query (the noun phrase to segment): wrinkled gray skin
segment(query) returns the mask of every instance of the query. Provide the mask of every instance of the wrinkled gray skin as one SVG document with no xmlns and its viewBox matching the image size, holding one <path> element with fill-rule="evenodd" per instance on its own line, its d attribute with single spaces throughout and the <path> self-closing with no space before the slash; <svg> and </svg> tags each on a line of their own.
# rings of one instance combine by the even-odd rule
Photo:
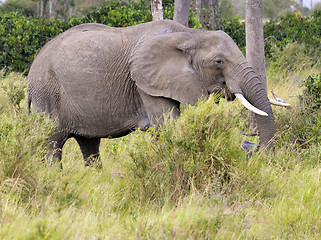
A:
<svg viewBox="0 0 321 240">
<path fill-rule="evenodd" d="M 269 114 L 269 117 L 257 116 L 257 120 L 261 147 L 272 148 L 270 143 L 275 131 L 273 113 L 265 90 L 253 70 L 232 39 L 223 31 L 210 31 L 190 29 L 169 20 L 147 23 L 125 28 L 114 28 L 99 24 L 85 24 L 74 27 L 61 34 L 45 45 L 32 64 L 28 78 L 28 107 L 32 102 L 35 112 L 45 112 L 56 121 L 56 133 L 50 140 L 48 156 L 49 164 L 61 160 L 61 150 L 67 138 L 74 137 L 80 146 L 87 167 L 95 161 L 100 166 L 99 148 L 100 138 L 114 138 L 123 136 L 138 128 L 143 129 L 155 123 L 157 119 L 162 119 L 163 112 L 172 110 L 172 117 L 178 117 L 180 104 L 195 104 L 200 97 L 206 98 L 210 93 L 220 91 L 226 87 L 232 95 L 240 92 L 253 105 Z"/>
</svg>

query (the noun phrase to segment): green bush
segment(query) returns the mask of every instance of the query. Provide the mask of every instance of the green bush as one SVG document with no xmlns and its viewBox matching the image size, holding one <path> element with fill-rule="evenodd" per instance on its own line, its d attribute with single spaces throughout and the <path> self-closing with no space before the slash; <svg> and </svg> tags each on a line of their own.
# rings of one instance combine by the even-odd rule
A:
<svg viewBox="0 0 321 240">
<path fill-rule="evenodd" d="M 235 19 L 226 19 L 228 20 L 223 19 L 223 21 L 224 31 L 232 38 L 243 53 L 244 55 L 245 53 L 245 48 L 246 44 L 245 39 L 246 38 L 245 33 L 245 23 L 243 22 L 238 18 L 233 18 Z"/>
<path fill-rule="evenodd" d="M 37 19 L 33 17 L 26 17 L 16 11 L 15 13 L 10 13 L 0 14 L 0 69 L 4 68 L 6 72 L 12 71 L 19 72 L 23 72 L 27 71 L 36 55 L 44 44 L 60 33 L 65 29 L 65 23 L 59 20 L 53 22 L 43 18 Z"/>
<path fill-rule="evenodd" d="M 320 28 L 321 22 L 321 9 L 316 9 L 311 16 L 303 17 L 298 13 L 289 13 L 284 16 L 279 17 L 276 21 L 272 20 L 264 24 L 264 31 L 266 42 L 265 41 L 266 55 L 270 56 L 272 45 L 276 44 L 279 49 L 284 49 L 288 43 L 295 43 L 300 44 L 306 47 L 307 53 L 316 56 L 321 54 L 320 46 L 320 42 L 321 34 Z"/>
<path fill-rule="evenodd" d="M 321 141 L 321 75 L 314 76 L 309 76 L 304 82 L 304 88 L 303 93 L 300 97 L 301 107 L 302 109 L 300 115 L 304 123 L 301 134 L 301 138 L 306 140 L 306 142 L 313 143 L 317 143 Z"/>
<path fill-rule="evenodd" d="M 303 104 L 304 108 L 305 111 L 313 113 L 321 110 L 321 75 L 316 75 L 318 76 L 309 76 L 304 82 L 304 89 L 303 94 L 300 99 Z"/>
<path fill-rule="evenodd" d="M 181 118 L 166 122 L 157 129 L 150 129 L 147 134 L 143 132 L 136 132 L 131 135 L 128 150 L 129 156 L 132 160 L 127 167 L 129 173 L 127 176 L 135 187 L 130 191 L 137 201 L 137 195 L 139 201 L 144 202 L 152 201 L 163 202 L 169 199 L 176 201 L 181 198 L 194 192 L 198 192 L 211 196 L 227 192 L 234 180 L 234 168 L 241 163 L 246 163 L 246 154 L 241 150 L 240 146 L 241 140 L 237 138 L 236 119 L 231 115 L 232 111 L 228 109 L 232 105 L 227 103 L 219 105 L 215 105 L 216 97 L 212 97 L 203 103 L 199 103 L 195 106 L 187 106 L 182 113 Z M 224 119 L 231 119 L 231 121 L 224 121 Z"/>
<path fill-rule="evenodd" d="M 314 145 L 316 146 L 320 146 L 321 136 L 321 74 L 316 76 L 309 76 L 304 82 L 304 86 L 303 93 L 299 96 L 300 104 L 290 112 L 292 113 L 276 117 L 278 118 L 278 123 L 277 128 L 281 134 L 278 135 L 281 144 L 295 149 L 298 151 L 305 149 Z"/>
<path fill-rule="evenodd" d="M 92 11 L 84 17 L 82 18 L 82 22 L 92 22 L 101 23 L 109 26 L 118 27 L 124 27 L 134 25 L 141 23 L 147 22 L 152 20 L 151 12 L 146 6 L 145 1 L 140 1 L 136 3 L 132 1 L 125 2 L 121 1 L 110 1 L 97 9 Z"/>
<path fill-rule="evenodd" d="M 306 47 L 302 44 L 297 43 L 293 43 L 288 43 L 283 49 L 279 48 L 276 44 L 272 44 L 269 52 L 270 56 L 267 60 L 267 64 L 271 67 L 277 72 L 279 73 L 279 79 L 286 79 L 290 72 L 292 74 L 296 74 L 299 76 L 303 74 L 306 69 L 310 69 L 314 68 L 317 71 L 321 71 L 321 64 L 316 61 L 315 57 L 317 57 L 307 53 Z"/>
</svg>

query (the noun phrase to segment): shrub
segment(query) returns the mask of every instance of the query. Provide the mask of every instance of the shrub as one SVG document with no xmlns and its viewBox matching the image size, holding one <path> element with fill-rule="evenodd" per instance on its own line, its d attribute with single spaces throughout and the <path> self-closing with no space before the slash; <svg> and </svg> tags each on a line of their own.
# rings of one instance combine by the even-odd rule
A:
<svg viewBox="0 0 321 240">
<path fill-rule="evenodd" d="M 182 112 L 182 116 L 174 121 L 167 121 L 157 129 L 150 130 L 147 134 L 140 132 L 136 132 L 130 136 L 131 140 L 128 144 L 128 153 L 132 161 L 128 166 L 128 174 L 126 178 L 134 185 L 130 191 L 133 196 L 138 197 L 139 201 L 144 202 L 152 201 L 163 202 L 169 199 L 177 200 L 193 192 L 203 193 L 209 196 L 218 195 L 228 192 L 231 182 L 235 175 L 233 173 L 235 166 L 245 161 L 245 156 L 240 147 L 240 142 L 238 142 L 235 118 L 231 115 L 232 113 L 228 108 L 227 104 L 215 105 L 216 97 L 212 97 L 204 103 L 199 103 L 195 106 L 189 106 Z M 225 121 L 229 119 L 232 121 Z"/>
<path fill-rule="evenodd" d="M 288 73 L 301 75 L 307 69 L 315 68 L 317 70 L 318 68 L 321 72 L 321 64 L 316 61 L 315 57 L 306 52 L 306 48 L 303 44 L 295 43 L 288 43 L 283 49 L 279 48 L 276 44 L 272 44 L 269 54 L 271 58 L 267 59 L 267 63 L 277 72 L 281 74 L 279 77 L 280 79 L 284 79 L 290 74 Z"/>
<path fill-rule="evenodd" d="M 245 53 L 245 48 L 246 44 L 245 39 L 246 38 L 245 33 L 245 23 L 243 22 L 238 18 L 234 18 L 230 19 L 223 19 L 223 21 L 224 31 L 232 38 L 243 53 L 244 55 Z"/>
<path fill-rule="evenodd" d="M 320 30 L 321 18 L 321 9 L 316 9 L 311 16 L 303 17 L 298 13 L 289 13 L 284 16 L 280 16 L 277 21 L 272 20 L 264 24 L 264 32 L 266 40 L 265 44 L 266 54 L 268 56 L 270 56 L 270 51 L 273 44 L 276 44 L 281 50 L 285 48 L 288 43 L 296 43 L 305 46 L 308 54 L 315 56 L 320 55 L 320 42 L 321 34 Z"/>
<path fill-rule="evenodd" d="M 38 53 L 42 46 L 65 29 L 64 23 L 62 21 L 58 20 L 54 22 L 43 18 L 37 19 L 33 17 L 26 17 L 18 12 L 10 13 L 0 14 L 0 68 L 5 69 L 6 73 L 11 71 L 20 72 L 24 72 L 28 70 L 36 54 Z"/>
<path fill-rule="evenodd" d="M 281 133 L 279 136 L 281 144 L 285 143 L 286 146 L 294 148 L 298 150 L 304 149 L 314 145 L 319 146 L 321 139 L 321 74 L 316 76 L 309 76 L 304 82 L 304 88 L 303 93 L 299 96 L 300 102 L 298 108 L 292 110 L 292 114 L 288 114 L 279 119 L 279 126 L 277 127 Z"/>
<path fill-rule="evenodd" d="M 309 112 L 313 113 L 317 112 L 321 110 L 321 75 L 316 75 L 318 76 L 310 76 L 305 80 L 304 85 L 303 95 L 300 98 L 302 104 L 305 112 Z"/>
<path fill-rule="evenodd" d="M 109 26 L 118 27 L 124 27 L 134 25 L 141 23 L 147 22 L 152 20 L 151 12 L 146 6 L 145 1 L 140 1 L 137 3 L 130 1 L 126 2 L 120 1 L 109 1 L 108 3 L 104 4 L 99 8 L 92 11 L 84 17 L 82 19 L 83 22 L 93 22 L 105 24 Z"/>
</svg>

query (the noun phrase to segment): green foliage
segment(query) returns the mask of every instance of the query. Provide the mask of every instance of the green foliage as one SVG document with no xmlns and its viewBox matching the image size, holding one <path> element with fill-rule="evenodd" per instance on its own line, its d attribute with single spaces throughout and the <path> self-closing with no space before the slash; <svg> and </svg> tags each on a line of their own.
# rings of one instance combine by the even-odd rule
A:
<svg viewBox="0 0 321 240">
<path fill-rule="evenodd" d="M 19 111 L 20 109 L 20 104 L 23 99 L 25 99 L 26 93 L 25 95 L 26 88 L 26 84 L 23 77 L 17 77 L 14 81 L 10 81 L 7 85 L 2 84 L 1 88 L 5 93 L 8 99 L 8 101 L 9 105 L 13 107 L 13 109 Z"/>
<path fill-rule="evenodd" d="M 321 64 L 316 60 L 316 56 L 308 53 L 306 48 L 304 45 L 296 43 L 289 43 L 282 49 L 278 48 L 276 44 L 272 44 L 269 54 L 270 54 L 270 58 L 267 59 L 267 63 L 276 71 L 279 73 L 279 79 L 284 79 L 290 73 L 294 73 L 300 75 L 306 70 L 304 69 L 309 69 L 313 68 L 317 70 L 321 71 Z"/>
<path fill-rule="evenodd" d="M 285 116 L 280 117 L 280 125 L 277 126 L 283 134 L 280 135 L 280 143 L 292 148 L 297 149 L 297 151 L 314 146 L 319 146 L 321 139 L 321 79 L 320 75 L 311 75 L 304 80 L 303 91 L 299 98 L 300 101 L 297 108 L 293 110 L 293 114 Z"/>
<path fill-rule="evenodd" d="M 110 1 L 103 5 L 96 10 L 92 11 L 83 18 L 83 22 L 95 22 L 104 24 L 115 27 L 123 27 L 135 25 L 141 23 L 147 22 L 152 20 L 151 12 L 146 6 L 145 1 L 140 1 L 137 3 L 130 1 L 126 2 L 120 1 Z"/>
<path fill-rule="evenodd" d="M 313 112 L 317 111 L 321 109 L 321 75 L 316 75 L 318 76 L 309 76 L 304 82 L 304 87 L 303 94 L 301 97 L 301 102 L 304 104 L 306 111 Z"/>
<path fill-rule="evenodd" d="M 237 124 L 233 120 L 228 108 L 218 107 L 212 107 L 217 100 L 215 96 L 203 103 L 200 103 L 193 107 L 189 106 L 186 108 L 180 118 L 174 121 L 168 121 L 156 130 L 150 130 L 148 134 L 139 132 L 132 135 L 133 139 L 133 147 L 129 150 L 129 154 L 133 162 L 129 166 L 129 177 L 133 177 L 132 182 L 136 182 L 136 195 L 143 197 L 139 200 L 143 202 L 150 201 L 166 201 L 168 198 L 176 200 L 187 195 L 195 191 L 211 195 L 226 192 L 233 176 L 234 167 L 247 157 L 241 151 L 240 144 L 235 137 L 237 133 L 233 127 Z M 224 121 L 224 119 L 231 119 L 231 121 Z"/>
<path fill-rule="evenodd" d="M 287 12 L 291 12 L 293 7 L 296 3 L 296 1 L 294 0 L 276 0 L 272 1 L 268 0 L 263 0 L 263 10 L 262 8 L 263 14 L 263 18 L 276 19 L 281 15 L 286 13 Z"/>
<path fill-rule="evenodd" d="M 0 69 L 4 68 L 7 72 L 11 71 L 20 72 L 28 71 L 31 64 L 36 55 L 44 44 L 60 33 L 65 29 L 65 23 L 58 20 L 54 22 L 44 19 L 45 18 L 38 19 L 31 17 L 26 17 L 16 11 L 11 13 L 0 14 Z"/>
<path fill-rule="evenodd" d="M 302 130 L 302 135 L 301 137 L 307 141 L 311 142 L 317 142 L 321 141 L 321 74 L 316 76 L 309 76 L 304 82 L 304 88 L 303 93 L 300 97 L 301 102 L 302 106 L 301 114 L 300 114 L 304 123 Z"/>
<path fill-rule="evenodd" d="M 245 39 L 245 23 L 240 20 L 242 19 L 236 18 L 232 18 L 230 19 L 223 19 L 223 23 L 224 31 L 232 38 L 243 53 L 244 55 L 245 53 L 245 48 L 246 44 Z"/>
<path fill-rule="evenodd" d="M 4 12 L 5 13 L 20 11 L 23 15 L 28 16 L 32 16 L 36 15 L 36 11 L 37 7 L 36 6 L 36 2 L 32 0 L 7 0 L 4 2 L 0 3 L 0 11 Z"/>
<path fill-rule="evenodd" d="M 44 149 L 47 138 L 53 128 L 48 126 L 49 120 L 42 115 L 36 115 L 27 116 L 27 114 L 13 111 L 4 113 L 2 110 L 0 115 L 6 114 L 5 120 L 2 120 L 0 126 L 0 142 L 1 146 L 0 155 L 1 159 L 0 164 L 0 181 L 2 184 L 2 190 L 9 194 L 15 194 L 18 196 L 18 200 L 27 200 L 37 189 L 36 181 L 34 177 L 34 173 L 36 171 L 36 166 L 33 161 L 40 163 L 40 159 L 44 157 Z"/>
<path fill-rule="evenodd" d="M 302 17 L 299 12 L 295 13 L 288 13 L 287 15 L 279 17 L 278 21 L 270 21 L 264 24 L 264 32 L 266 40 L 265 47 L 267 56 L 270 56 L 272 45 L 276 44 L 278 48 L 283 49 L 290 43 L 296 43 L 304 46 L 307 53 L 313 56 L 317 56 L 320 55 L 320 43 L 321 33 L 320 29 L 321 19 L 321 10 L 315 10 L 311 16 L 306 17 Z"/>
<path fill-rule="evenodd" d="M 3 89 L 7 94 L 9 98 L 9 103 L 15 108 L 19 110 L 20 108 L 20 103 L 25 97 L 25 90 L 26 86 L 19 84 L 21 85 L 14 85 L 13 83 L 9 83 L 9 87 L 5 87 L 4 85 Z"/>
</svg>

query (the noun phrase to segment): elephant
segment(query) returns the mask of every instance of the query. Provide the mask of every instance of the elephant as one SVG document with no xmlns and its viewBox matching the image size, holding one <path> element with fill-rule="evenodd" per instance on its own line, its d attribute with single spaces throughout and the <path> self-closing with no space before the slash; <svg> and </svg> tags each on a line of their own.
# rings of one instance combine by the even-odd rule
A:
<svg viewBox="0 0 321 240">
<path fill-rule="evenodd" d="M 253 69 L 230 36 L 222 31 L 212 31 L 193 29 L 184 26 L 170 20 L 161 20 L 123 28 L 117 28 L 95 23 L 83 24 L 70 28 L 47 43 L 38 54 L 31 66 L 28 76 L 28 110 L 32 106 L 35 113 L 44 112 L 55 121 L 55 133 L 49 140 L 47 158 L 48 164 L 59 163 L 61 168 L 62 148 L 67 139 L 74 137 L 80 147 L 86 166 L 96 164 L 101 167 L 99 148 L 101 138 L 116 138 L 124 136 L 137 129 L 145 129 L 162 121 L 164 112 L 170 112 L 170 118 L 180 117 L 180 104 L 195 105 L 200 98 L 205 99 L 212 93 L 220 92 L 226 89 L 228 100 L 239 99 L 243 105 L 255 113 L 261 147 L 272 150 L 275 131 L 274 117 L 266 90 Z"/>
</svg>

